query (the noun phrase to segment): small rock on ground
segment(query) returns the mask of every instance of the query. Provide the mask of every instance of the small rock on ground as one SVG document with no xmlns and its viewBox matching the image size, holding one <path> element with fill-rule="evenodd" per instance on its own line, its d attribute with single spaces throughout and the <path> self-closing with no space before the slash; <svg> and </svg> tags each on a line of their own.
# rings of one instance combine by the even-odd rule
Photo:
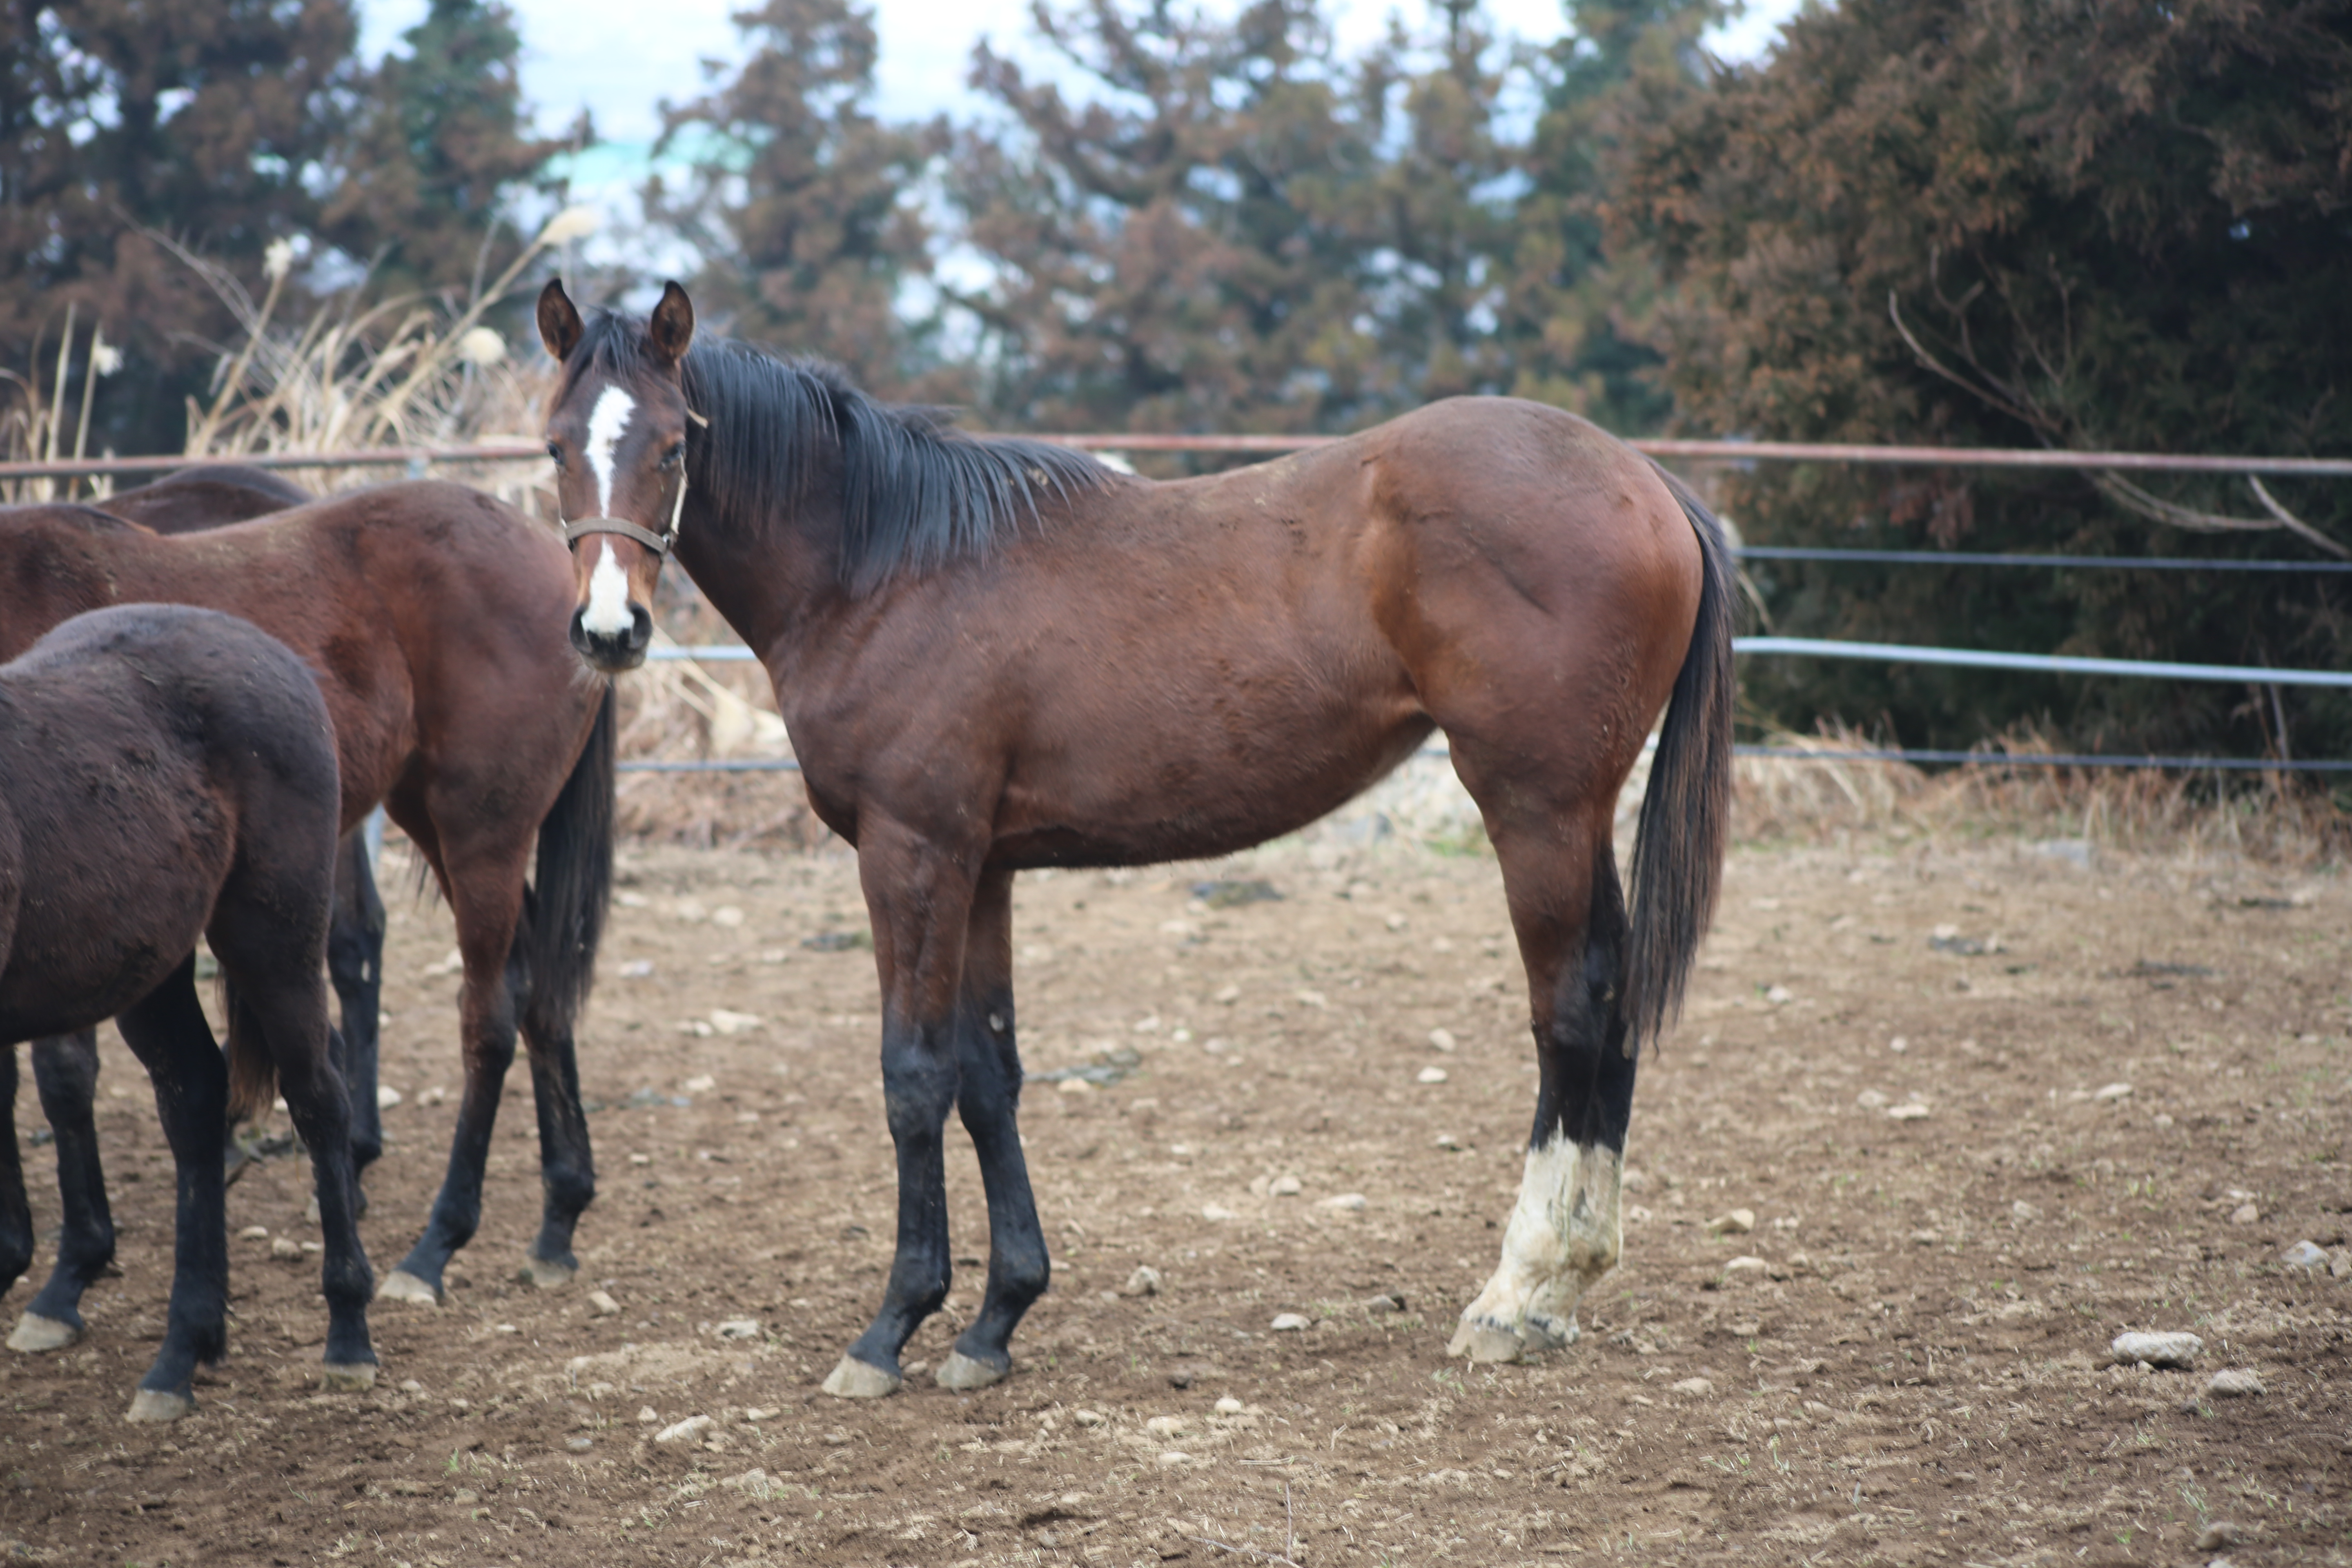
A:
<svg viewBox="0 0 2352 1568">
<path fill-rule="evenodd" d="M 661 1444 L 669 1444 L 680 1441 L 698 1439 L 709 1431 L 716 1424 L 713 1418 L 706 1415 L 698 1415 L 685 1418 L 660 1430 L 655 1436 L 655 1442 Z"/>
<path fill-rule="evenodd" d="M 1322 1200 L 1319 1206 L 1348 1212 L 1362 1212 L 1367 1206 L 1368 1200 L 1363 1194 L 1349 1193 L 1337 1195 Z"/>
<path fill-rule="evenodd" d="M 2299 1241 L 2282 1254 L 2281 1261 L 2292 1267 L 2307 1269 L 2318 1269 L 2327 1263 L 2327 1254 L 2313 1241 L 2306 1239 Z"/>
<path fill-rule="evenodd" d="M 1711 1381 L 1704 1377 L 1695 1376 L 1675 1382 L 1670 1386 L 1675 1392 L 1696 1396 L 1709 1396 L 1714 1391 Z"/>
<path fill-rule="evenodd" d="M 2229 1521 L 2212 1521 L 2206 1525 L 2196 1540 L 2195 1548 L 2200 1551 L 2214 1551 L 2238 1546 L 2244 1542 L 2244 1533 L 2240 1526 Z"/>
<path fill-rule="evenodd" d="M 1709 1222 L 1707 1227 L 1711 1231 L 1734 1234 L 1746 1234 L 1753 1231 L 1757 1220 L 1753 1211 L 1746 1208 L 1735 1208 Z"/>
<path fill-rule="evenodd" d="M 2201 1338 L 2189 1332 L 2127 1332 L 2116 1337 L 2109 1347 L 2115 1361 L 2127 1364 L 2146 1361 L 2150 1366 L 2187 1368 L 2202 1350 Z"/>
<path fill-rule="evenodd" d="M 1165 1287 L 1163 1278 L 1158 1270 L 1149 1266 L 1139 1265 L 1133 1270 L 1123 1288 L 1124 1294 L 1134 1297 L 1158 1296 Z"/>
<path fill-rule="evenodd" d="M 1303 1315 L 1293 1313 L 1282 1313 L 1276 1316 L 1269 1326 L 1273 1331 L 1286 1332 L 1303 1331 L 1310 1327 L 1310 1321 Z"/>
<path fill-rule="evenodd" d="M 2205 1387 L 2206 1395 L 2212 1397 L 2251 1397 L 2263 1395 L 2267 1390 L 2258 1373 L 2247 1369 L 2228 1369 L 2214 1373 Z"/>
<path fill-rule="evenodd" d="M 599 1316 L 616 1316 L 620 1310 L 620 1305 L 614 1298 L 602 1289 L 589 1292 L 587 1300 L 593 1310 Z"/>
</svg>

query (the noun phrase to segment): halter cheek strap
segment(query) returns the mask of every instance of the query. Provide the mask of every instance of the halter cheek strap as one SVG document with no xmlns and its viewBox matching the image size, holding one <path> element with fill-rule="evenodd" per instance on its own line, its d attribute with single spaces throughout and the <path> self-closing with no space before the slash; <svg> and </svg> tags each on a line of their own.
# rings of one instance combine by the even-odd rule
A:
<svg viewBox="0 0 2352 1568">
<path fill-rule="evenodd" d="M 593 516 L 562 522 L 562 536 L 567 548 L 573 547 L 581 539 L 596 534 L 613 534 L 632 540 L 665 558 L 671 552 L 679 531 L 688 484 L 686 467 L 681 459 L 678 480 L 667 531 L 658 534 L 633 521 L 614 517 Z M 687 417 L 698 426 L 708 428 L 709 419 L 688 409 Z"/>
</svg>

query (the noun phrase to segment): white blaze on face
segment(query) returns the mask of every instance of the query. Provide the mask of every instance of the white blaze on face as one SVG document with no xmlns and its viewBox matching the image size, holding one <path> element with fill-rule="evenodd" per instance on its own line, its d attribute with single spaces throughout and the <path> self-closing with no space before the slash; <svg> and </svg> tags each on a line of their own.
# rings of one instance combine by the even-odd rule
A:
<svg viewBox="0 0 2352 1568">
<path fill-rule="evenodd" d="M 1620 1253 L 1622 1153 L 1604 1146 L 1580 1146 L 1556 1132 L 1544 1145 L 1528 1151 L 1518 1198 L 1506 1229 L 1499 1266 L 1480 1296 L 1465 1310 L 1449 1352 L 1484 1360 L 1511 1359 L 1521 1349 L 1570 1342 L 1576 1335 L 1574 1311 L 1581 1294 L 1616 1262 Z"/>
<path fill-rule="evenodd" d="M 593 541 L 599 556 L 590 576 L 588 601 L 581 615 L 582 628 L 593 634 L 614 636 L 629 634 L 635 622 L 629 605 L 629 582 L 607 540 L 598 538 Z"/>
<path fill-rule="evenodd" d="M 619 386 L 608 384 L 601 392 L 589 417 L 585 454 L 597 484 L 599 514 L 610 516 L 616 447 L 626 431 L 636 405 L 632 395 Z"/>
</svg>

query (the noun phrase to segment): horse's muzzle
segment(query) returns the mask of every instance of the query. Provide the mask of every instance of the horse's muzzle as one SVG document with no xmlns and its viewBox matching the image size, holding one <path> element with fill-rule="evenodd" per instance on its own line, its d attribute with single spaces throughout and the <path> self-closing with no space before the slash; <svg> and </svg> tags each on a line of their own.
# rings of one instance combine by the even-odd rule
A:
<svg viewBox="0 0 2352 1568">
<path fill-rule="evenodd" d="M 631 621 L 626 631 L 607 632 L 589 630 L 583 624 L 583 611 L 576 610 L 570 621 L 569 636 L 572 646 L 586 662 L 606 674 L 620 673 L 638 668 L 644 662 L 653 630 L 650 614 L 644 606 L 633 604 L 629 606 Z"/>
</svg>

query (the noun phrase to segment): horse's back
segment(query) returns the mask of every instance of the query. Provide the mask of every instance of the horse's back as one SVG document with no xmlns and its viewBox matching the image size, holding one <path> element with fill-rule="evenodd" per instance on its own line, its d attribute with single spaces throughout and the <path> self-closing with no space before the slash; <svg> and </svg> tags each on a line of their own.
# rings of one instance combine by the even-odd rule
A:
<svg viewBox="0 0 2352 1568">
<path fill-rule="evenodd" d="M 195 942 L 222 888 L 243 861 L 330 862 L 335 837 L 336 763 L 327 711 L 311 672 L 291 651 L 244 621 L 209 610 L 142 603 L 71 618 L 0 670 L 0 796 L 5 796 L 14 885 L 0 897 L 17 915 L 0 968 L 0 1037 L 19 1038 L 75 1029 L 112 1015 L 150 990 Z M 256 857 L 256 843 L 283 846 Z"/>
<path fill-rule="evenodd" d="M 310 492 L 275 472 L 251 465 L 211 462 L 180 469 L 152 482 L 107 498 L 102 510 L 161 534 L 173 534 L 207 530 L 303 505 L 314 499 Z"/>
</svg>

